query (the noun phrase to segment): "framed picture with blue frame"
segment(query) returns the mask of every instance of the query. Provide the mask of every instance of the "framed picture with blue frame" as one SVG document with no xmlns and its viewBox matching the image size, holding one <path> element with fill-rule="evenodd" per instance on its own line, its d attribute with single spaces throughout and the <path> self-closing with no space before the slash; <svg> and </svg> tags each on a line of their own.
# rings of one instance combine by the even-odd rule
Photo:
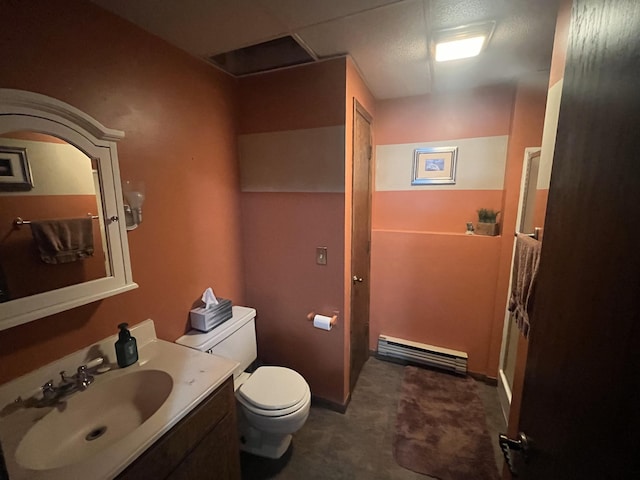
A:
<svg viewBox="0 0 640 480">
<path fill-rule="evenodd" d="M 411 185 L 430 185 L 455 184 L 457 156 L 458 147 L 434 147 L 430 148 L 419 148 L 414 150 L 414 157 L 412 178 Z"/>
</svg>

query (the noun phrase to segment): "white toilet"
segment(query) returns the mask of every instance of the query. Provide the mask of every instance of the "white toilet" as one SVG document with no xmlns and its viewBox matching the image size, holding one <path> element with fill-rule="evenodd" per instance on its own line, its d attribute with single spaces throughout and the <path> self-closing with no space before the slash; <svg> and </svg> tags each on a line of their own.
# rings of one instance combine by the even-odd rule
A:
<svg viewBox="0 0 640 480">
<path fill-rule="evenodd" d="M 191 330 L 185 335 L 176 340 L 178 344 L 231 359 L 241 363 L 234 373 L 234 385 L 238 408 L 239 430 L 242 450 L 259 456 L 277 459 L 285 453 L 291 443 L 292 435 L 303 426 L 308 417 L 311 401 L 311 393 L 308 384 L 300 374 L 288 368 L 273 366 L 263 366 L 250 373 L 244 371 L 257 359 L 255 324 L 256 311 L 252 308 L 233 306 L 233 317 L 229 320 L 207 333 Z"/>
</svg>

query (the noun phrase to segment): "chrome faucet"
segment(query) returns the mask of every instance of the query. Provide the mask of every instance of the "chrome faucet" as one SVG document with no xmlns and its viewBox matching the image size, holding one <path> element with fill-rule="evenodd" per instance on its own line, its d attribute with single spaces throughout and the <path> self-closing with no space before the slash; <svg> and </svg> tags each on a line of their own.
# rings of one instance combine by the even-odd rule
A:
<svg viewBox="0 0 640 480">
<path fill-rule="evenodd" d="M 81 365 L 77 370 L 76 374 L 70 377 L 66 376 L 65 371 L 60 371 L 61 381 L 58 388 L 65 388 L 74 391 L 83 391 L 87 389 L 90 384 L 94 381 L 94 377 L 90 375 L 87 369 L 87 365 Z"/>
<path fill-rule="evenodd" d="M 51 401 L 57 396 L 57 392 L 55 387 L 53 385 L 53 381 L 51 380 L 46 383 L 41 387 L 43 400 L 47 401 Z"/>
<path fill-rule="evenodd" d="M 90 370 L 99 366 L 103 363 L 104 359 L 100 357 L 91 361 L 84 365 L 79 366 L 75 375 L 69 377 L 65 374 L 65 370 L 60 372 L 61 381 L 56 387 L 53 383 L 53 379 L 41 386 L 42 396 L 39 406 L 50 406 L 57 403 L 76 392 L 86 390 L 94 380 L 94 376 L 90 374 Z"/>
<path fill-rule="evenodd" d="M 82 391 L 86 390 L 90 384 L 94 381 L 94 377 L 87 372 L 87 365 L 83 365 L 78 368 L 76 376 L 76 385 L 79 390 Z"/>
</svg>

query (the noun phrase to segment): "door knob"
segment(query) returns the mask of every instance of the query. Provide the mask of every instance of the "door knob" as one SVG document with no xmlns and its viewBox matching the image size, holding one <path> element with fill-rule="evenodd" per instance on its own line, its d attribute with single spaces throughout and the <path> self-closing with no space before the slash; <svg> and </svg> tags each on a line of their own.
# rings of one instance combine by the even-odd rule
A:
<svg viewBox="0 0 640 480">
<path fill-rule="evenodd" d="M 353 280 L 354 285 L 356 282 L 361 283 L 363 282 L 363 278 L 356 275 L 354 275 L 352 280 Z"/>
<path fill-rule="evenodd" d="M 530 446 L 530 441 L 524 432 L 519 432 L 517 438 L 518 439 L 510 439 L 504 434 L 499 434 L 498 438 L 499 444 L 504 456 L 507 465 L 511 473 L 514 477 L 518 477 L 518 470 L 512 456 L 512 451 L 518 452 L 522 457 L 522 458 L 526 463 L 527 457 L 527 453 Z"/>
</svg>

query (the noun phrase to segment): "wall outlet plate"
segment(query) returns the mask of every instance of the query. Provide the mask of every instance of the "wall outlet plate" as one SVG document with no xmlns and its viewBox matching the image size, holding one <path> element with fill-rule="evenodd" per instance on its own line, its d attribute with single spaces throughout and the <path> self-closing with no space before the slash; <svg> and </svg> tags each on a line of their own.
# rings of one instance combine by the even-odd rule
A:
<svg viewBox="0 0 640 480">
<path fill-rule="evenodd" d="M 317 247 L 316 250 L 316 263 L 319 265 L 326 265 L 327 263 L 327 247 Z"/>
</svg>

